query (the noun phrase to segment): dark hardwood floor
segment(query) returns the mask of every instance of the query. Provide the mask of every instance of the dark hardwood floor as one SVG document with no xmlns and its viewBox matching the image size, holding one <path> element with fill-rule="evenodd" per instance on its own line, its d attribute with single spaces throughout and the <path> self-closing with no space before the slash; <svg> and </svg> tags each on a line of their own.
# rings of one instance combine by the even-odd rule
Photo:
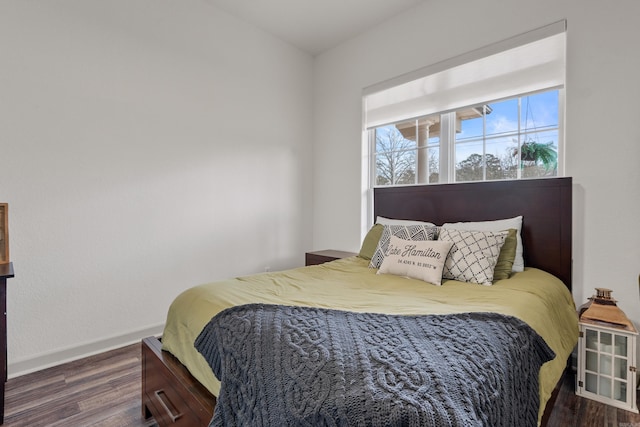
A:
<svg viewBox="0 0 640 427">
<path fill-rule="evenodd" d="M 46 426 L 84 427 L 91 426 L 113 427 L 140 426 L 148 427 L 157 425 L 152 421 L 143 420 L 141 414 L 141 356 L 140 343 L 8 380 L 6 386 L 5 411 L 5 426 L 27 426 L 31 427 Z"/>
<path fill-rule="evenodd" d="M 148 427 L 155 426 L 154 420 L 144 421 L 141 415 L 141 380 L 140 345 L 136 344 L 9 380 L 6 387 L 5 426 L 27 426 L 31 427 L 48 426 L 82 427 L 91 426 L 113 427 L 140 426 Z M 640 427 L 640 415 L 610 407 L 575 395 L 572 375 L 567 375 L 549 421 L 549 427 Z"/>
<path fill-rule="evenodd" d="M 588 399 L 576 396 L 575 391 L 575 374 L 565 375 L 565 379 L 548 422 L 548 427 L 640 427 L 640 415 L 625 410 L 619 409 Z M 640 403 L 640 396 L 638 400 Z"/>
</svg>

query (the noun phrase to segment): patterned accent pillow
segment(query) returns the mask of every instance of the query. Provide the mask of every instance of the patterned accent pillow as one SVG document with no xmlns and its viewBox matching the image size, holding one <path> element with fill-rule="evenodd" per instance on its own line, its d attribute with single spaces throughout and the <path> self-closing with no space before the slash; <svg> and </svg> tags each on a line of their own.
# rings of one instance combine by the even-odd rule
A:
<svg viewBox="0 0 640 427">
<path fill-rule="evenodd" d="M 442 277 L 442 273 L 445 261 L 453 243 L 448 241 L 408 241 L 391 235 L 388 251 L 377 273 L 378 274 L 390 274 L 417 279 L 439 286 L 441 285 Z"/>
<path fill-rule="evenodd" d="M 500 220 L 473 222 L 468 222 L 446 223 L 441 226 L 444 228 L 461 230 L 484 231 L 496 232 L 511 229 L 517 229 L 517 243 L 515 256 L 512 268 L 512 272 L 520 272 L 524 271 L 523 244 L 521 235 L 523 219 L 521 215 L 516 217 Z"/>
<path fill-rule="evenodd" d="M 418 241 L 434 240 L 435 234 L 435 227 L 423 225 L 385 225 L 376 249 L 371 259 L 369 266 L 371 268 L 379 268 L 386 255 L 391 236 L 395 236 L 405 240 Z"/>
<path fill-rule="evenodd" d="M 492 232 L 457 230 L 442 228 L 439 235 L 439 240 L 454 242 L 445 263 L 443 273 L 443 278 L 485 285 L 492 285 L 494 270 L 502 247 L 509 232 L 508 231 Z"/>
</svg>

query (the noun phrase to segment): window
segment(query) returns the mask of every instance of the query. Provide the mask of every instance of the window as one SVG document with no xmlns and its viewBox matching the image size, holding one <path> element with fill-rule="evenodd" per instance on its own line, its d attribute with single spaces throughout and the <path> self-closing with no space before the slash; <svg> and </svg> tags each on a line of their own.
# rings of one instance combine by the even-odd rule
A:
<svg viewBox="0 0 640 427">
<path fill-rule="evenodd" d="M 374 142 L 372 151 L 375 164 L 374 185 L 379 186 L 421 184 L 544 177 L 558 176 L 558 156 L 560 140 L 559 113 L 560 109 L 560 89 L 552 90 L 444 113 L 377 127 L 369 131 Z"/>
<path fill-rule="evenodd" d="M 472 52 L 366 89 L 363 97 L 365 129 L 368 143 L 366 147 L 370 161 L 368 186 L 379 186 L 445 183 L 558 176 L 562 174 L 565 49 L 566 22 L 562 21 Z"/>
</svg>

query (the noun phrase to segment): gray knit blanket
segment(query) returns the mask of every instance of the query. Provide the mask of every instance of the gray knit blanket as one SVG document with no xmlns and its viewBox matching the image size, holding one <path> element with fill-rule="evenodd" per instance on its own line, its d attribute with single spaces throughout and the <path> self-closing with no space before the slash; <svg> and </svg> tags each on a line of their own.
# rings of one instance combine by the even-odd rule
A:
<svg viewBox="0 0 640 427">
<path fill-rule="evenodd" d="M 513 317 L 493 313 L 411 316 L 354 313 L 327 309 L 251 304 L 230 308 L 215 316 L 200 333 L 195 344 L 222 383 L 211 426 L 492 426 L 521 427 L 537 425 L 539 404 L 538 378 L 540 366 L 556 356 L 542 338 L 523 322 Z"/>
</svg>

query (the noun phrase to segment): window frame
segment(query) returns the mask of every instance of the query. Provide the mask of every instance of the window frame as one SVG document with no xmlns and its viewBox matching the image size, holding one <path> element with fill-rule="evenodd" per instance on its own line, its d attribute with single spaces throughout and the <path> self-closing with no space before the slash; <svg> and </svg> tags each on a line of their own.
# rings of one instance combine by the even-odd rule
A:
<svg viewBox="0 0 640 427">
<path fill-rule="evenodd" d="M 377 156 L 376 131 L 379 127 L 364 130 L 368 144 L 367 149 L 369 162 L 369 188 L 415 185 L 430 185 L 500 180 L 499 181 L 523 179 L 544 179 L 544 176 L 522 177 L 522 168 L 516 168 L 516 178 L 486 179 L 486 162 L 483 161 L 483 176 L 482 180 L 464 181 L 456 180 L 456 147 L 458 143 L 456 139 L 456 112 L 462 109 L 454 111 L 440 112 L 440 117 L 439 158 L 439 182 L 428 182 L 430 171 L 427 161 L 426 172 L 427 182 L 419 182 L 420 170 L 420 162 L 416 159 L 415 166 L 415 183 L 381 185 L 377 184 Z M 558 157 L 556 175 L 548 177 L 564 177 L 565 151 L 564 145 L 565 95 L 565 87 L 559 87 L 517 95 L 505 99 L 488 101 L 482 104 L 487 105 L 514 99 L 518 99 L 518 129 L 512 133 L 517 138 L 519 150 L 523 142 L 523 137 L 532 132 L 521 128 L 522 100 L 525 97 L 552 91 L 558 91 L 557 153 Z M 483 115 L 483 134 L 474 139 L 482 142 L 482 155 L 485 160 L 487 140 L 493 139 L 486 133 L 486 115 Z M 421 150 L 427 151 L 435 145 L 430 145 L 427 138 L 426 144 L 421 146 L 417 139 L 415 150 L 417 159 Z M 416 117 L 405 121 L 419 120 L 425 117 Z M 388 124 L 393 125 L 404 122 L 404 121 Z"/>
</svg>

